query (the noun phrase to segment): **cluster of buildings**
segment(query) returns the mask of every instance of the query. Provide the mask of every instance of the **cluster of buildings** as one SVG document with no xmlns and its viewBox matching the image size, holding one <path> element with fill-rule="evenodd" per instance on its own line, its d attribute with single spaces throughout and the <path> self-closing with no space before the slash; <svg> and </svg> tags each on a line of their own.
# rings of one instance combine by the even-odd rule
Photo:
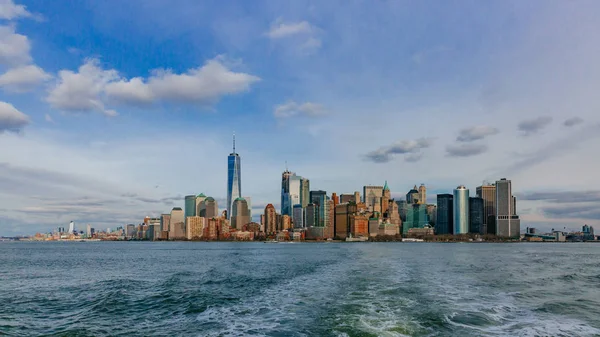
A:
<svg viewBox="0 0 600 337">
<path fill-rule="evenodd" d="M 278 211 L 273 204 L 267 204 L 258 221 L 253 222 L 251 197 L 242 197 L 241 168 L 241 156 L 236 152 L 234 135 L 232 153 L 228 156 L 227 203 L 220 209 L 216 199 L 202 194 L 185 196 L 183 208 L 175 207 L 159 217 L 146 217 L 140 225 L 129 224 L 112 231 L 96 232 L 89 224 L 85 233 L 75 231 L 73 221 L 67 232 L 63 227 L 51 234 L 53 239 L 85 239 L 192 240 L 296 240 L 311 239 L 318 240 L 339 239 L 348 241 L 373 239 L 377 237 L 396 238 L 441 237 L 445 235 L 479 237 L 487 235 L 507 239 L 521 239 L 521 226 L 511 181 L 503 178 L 492 184 L 486 183 L 476 187 L 474 196 L 467 187 L 460 185 L 449 194 L 437 194 L 435 204 L 427 204 L 427 189 L 425 185 L 415 186 L 400 198 L 392 198 L 392 193 L 386 181 L 382 186 L 364 186 L 361 191 L 340 194 L 310 189 L 310 180 L 286 169 L 281 175 L 281 203 Z M 534 229 L 528 229 L 523 238 L 530 241 L 552 241 L 551 236 L 557 241 L 567 240 L 567 233 L 559 234 L 537 235 Z M 581 235 L 570 235 L 571 240 L 594 240 L 593 228 L 585 225 Z"/>
</svg>

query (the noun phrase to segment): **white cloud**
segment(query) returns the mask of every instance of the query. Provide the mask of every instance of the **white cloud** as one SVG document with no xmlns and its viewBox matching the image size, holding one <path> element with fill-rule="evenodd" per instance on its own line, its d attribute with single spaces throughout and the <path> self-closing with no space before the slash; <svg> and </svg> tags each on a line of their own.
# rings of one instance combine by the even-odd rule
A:
<svg viewBox="0 0 600 337">
<path fill-rule="evenodd" d="M 306 102 L 301 104 L 291 101 L 290 102 L 276 106 L 274 110 L 274 116 L 277 118 L 287 118 L 297 116 L 302 116 L 315 117 L 322 116 L 326 114 L 326 112 L 322 105 L 310 102 Z"/>
<path fill-rule="evenodd" d="M 31 17 L 32 15 L 28 10 L 27 12 L 26 6 L 22 5 L 17 5 L 11 0 L 0 0 L 0 19 L 10 20 L 21 17 Z"/>
<path fill-rule="evenodd" d="M 44 117 L 46 122 L 50 123 L 54 123 L 54 121 L 50 115 L 46 113 Z"/>
<path fill-rule="evenodd" d="M 498 134 L 499 130 L 496 128 L 489 126 L 479 125 L 481 126 L 475 126 L 461 130 L 459 136 L 457 137 L 457 141 L 464 142 L 469 142 L 473 141 L 480 140 L 488 136 Z"/>
<path fill-rule="evenodd" d="M 28 65 L 26 66 L 19 66 L 19 67 L 10 69 L 0 76 L 0 86 L 9 91 L 16 92 L 24 92 L 29 91 L 42 82 L 50 79 L 52 77 L 37 65 Z"/>
<path fill-rule="evenodd" d="M 159 100 L 180 103 L 189 103 L 210 104 L 216 102 L 221 96 L 242 92 L 248 90 L 251 84 L 260 80 L 258 77 L 244 73 L 231 71 L 217 58 L 207 62 L 204 66 L 192 69 L 183 74 L 176 74 L 168 70 L 156 70 L 147 80 L 139 77 L 128 79 L 121 77 L 116 70 L 105 70 L 101 68 L 98 60 L 92 59 L 88 60 L 79 69 L 78 73 L 68 70 L 59 71 L 60 79 L 54 88 L 50 90 L 47 100 L 54 107 L 61 110 L 77 112 L 98 111 L 110 116 L 116 115 L 116 111 L 105 109 L 106 99 L 124 104 L 143 105 L 151 104 Z"/>
<path fill-rule="evenodd" d="M 27 36 L 15 33 L 15 28 L 12 26 L 0 26 L 0 64 L 11 66 L 26 64 L 31 62 L 30 50 L 31 46 Z"/>
<path fill-rule="evenodd" d="M 26 115 L 14 107 L 12 104 L 0 101 L 0 133 L 7 131 L 19 131 L 23 128 L 30 123 L 30 118 Z"/>
<path fill-rule="evenodd" d="M 104 70 L 100 68 L 98 59 L 89 59 L 79 68 L 77 73 L 69 70 L 62 70 L 58 73 L 59 79 L 55 86 L 50 91 L 47 100 L 54 108 L 69 112 L 80 112 L 97 111 L 109 116 L 113 116 L 117 113 L 113 110 L 105 109 L 104 105 L 100 96 L 105 86 L 111 81 L 118 79 L 118 73 L 114 70 Z"/>
<path fill-rule="evenodd" d="M 294 23 L 289 23 L 281 22 L 281 20 L 277 20 L 271 27 L 267 34 L 271 39 L 278 39 L 300 34 L 305 34 L 313 32 L 313 28 L 307 21 L 303 21 Z"/>
</svg>

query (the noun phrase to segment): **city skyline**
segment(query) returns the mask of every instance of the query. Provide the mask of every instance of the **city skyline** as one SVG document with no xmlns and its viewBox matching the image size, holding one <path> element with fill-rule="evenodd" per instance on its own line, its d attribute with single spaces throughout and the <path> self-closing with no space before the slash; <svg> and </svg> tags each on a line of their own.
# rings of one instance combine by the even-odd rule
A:
<svg viewBox="0 0 600 337">
<path fill-rule="evenodd" d="M 6 0 L 0 8 L 0 42 L 7 47 L 0 54 L 0 235 L 18 235 L 67 226 L 72 219 L 79 224 L 90 223 L 99 228 L 137 222 L 145 216 L 157 217 L 175 207 L 185 208 L 184 196 L 203 193 L 216 199 L 220 209 L 227 209 L 225 156 L 231 151 L 231 134 L 235 129 L 243 162 L 243 191 L 238 197 L 251 197 L 251 212 L 255 220 L 269 202 L 281 211 L 281 172 L 287 167 L 310 180 L 311 189 L 350 194 L 366 185 L 380 186 L 387 180 L 397 201 L 417 183 L 428 186 L 428 203 L 434 203 L 437 194 L 452 194 L 457 185 L 465 185 L 474 196 L 476 187 L 506 176 L 514 185 L 522 229 L 578 228 L 583 224 L 600 225 L 600 184 L 594 177 L 600 163 L 593 153 L 600 144 L 599 104 L 593 89 L 600 84 L 599 48 L 594 35 L 600 26 L 594 15 L 600 7 L 598 2 L 587 2 L 587 7 L 565 2 L 406 3 L 277 2 L 259 1 L 251 5 L 236 0 L 224 8 L 207 3 L 183 0 L 176 8 L 160 1 L 51 2 Z"/>
</svg>

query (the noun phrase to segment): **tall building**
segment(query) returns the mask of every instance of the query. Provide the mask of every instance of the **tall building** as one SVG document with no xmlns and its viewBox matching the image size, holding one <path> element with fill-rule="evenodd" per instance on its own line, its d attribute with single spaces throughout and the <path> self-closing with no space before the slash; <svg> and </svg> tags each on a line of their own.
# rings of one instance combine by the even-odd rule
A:
<svg viewBox="0 0 600 337">
<path fill-rule="evenodd" d="M 418 203 L 423 204 L 427 204 L 426 189 L 425 185 L 423 184 L 422 183 L 418 189 L 419 194 Z"/>
<path fill-rule="evenodd" d="M 244 225 L 248 224 L 251 220 L 249 214 L 249 210 L 247 202 L 244 198 L 238 197 L 233 204 L 231 220 L 231 227 L 236 229 L 241 230 Z"/>
<path fill-rule="evenodd" d="M 454 205 L 453 209 L 454 221 L 454 234 L 467 234 L 469 231 L 469 190 L 464 186 L 462 185 L 457 187 L 454 191 L 453 200 Z"/>
<path fill-rule="evenodd" d="M 205 218 L 197 216 L 192 216 L 190 217 L 186 217 L 186 229 L 187 231 L 186 236 L 188 240 L 197 239 L 202 238 L 205 222 Z"/>
<path fill-rule="evenodd" d="M 427 214 L 427 209 L 426 205 L 422 204 L 415 203 L 408 206 L 406 221 L 402 223 L 402 235 L 406 235 L 411 228 L 424 228 L 429 225 L 429 220 Z"/>
<path fill-rule="evenodd" d="M 179 207 L 174 207 L 171 212 L 170 216 L 169 237 L 170 239 L 179 238 L 181 236 L 178 230 L 185 227 L 185 220 L 184 211 Z M 183 232 L 185 233 L 185 229 Z"/>
<path fill-rule="evenodd" d="M 300 183 L 301 185 L 300 202 L 302 206 L 302 208 L 306 208 L 306 207 L 310 202 L 311 204 L 310 195 L 310 183 L 309 179 L 305 178 L 302 178 Z"/>
<path fill-rule="evenodd" d="M 483 199 L 484 214 L 483 217 L 483 228 L 480 230 L 485 234 L 496 234 L 495 226 L 496 204 L 496 185 L 485 184 L 484 185 L 476 187 L 476 195 Z"/>
<path fill-rule="evenodd" d="M 73 221 L 71 221 L 69 225 L 69 234 L 73 234 L 73 233 L 75 230 L 75 225 Z"/>
<path fill-rule="evenodd" d="M 92 229 L 91 224 L 88 224 L 86 230 L 86 236 L 89 238 L 93 237 L 92 236 Z"/>
<path fill-rule="evenodd" d="M 510 180 L 504 178 L 496 182 L 496 215 L 495 219 L 496 231 L 496 235 L 502 237 L 516 237 L 520 236 L 520 221 L 519 217 L 513 209 L 515 208 L 512 193 L 512 185 Z"/>
<path fill-rule="evenodd" d="M 398 209 L 401 221 L 406 221 L 406 216 L 408 208 L 408 204 L 406 200 L 399 200 L 395 202 L 398 204 Z"/>
<path fill-rule="evenodd" d="M 294 173 L 287 170 L 282 173 L 282 181 L 281 204 L 281 215 L 292 215 L 293 211 L 293 206 L 297 204 L 301 204 L 301 193 L 302 195 L 301 187 L 302 177 L 298 176 Z"/>
<path fill-rule="evenodd" d="M 354 194 L 341 194 L 340 196 L 340 200 L 339 204 L 342 204 L 350 202 L 356 202 Z M 360 200 L 359 201 L 360 203 Z"/>
<path fill-rule="evenodd" d="M 166 231 L 170 231 L 170 221 L 171 215 L 169 214 L 161 214 L 160 227 L 161 232 Z"/>
<path fill-rule="evenodd" d="M 427 212 L 429 219 L 430 224 L 431 224 L 434 228 L 436 223 L 437 217 L 437 206 L 433 204 L 427 204 Z"/>
<path fill-rule="evenodd" d="M 199 216 L 209 219 L 219 216 L 218 205 L 217 201 L 214 198 L 210 197 L 206 197 L 203 201 L 200 206 L 200 212 Z"/>
<path fill-rule="evenodd" d="M 327 202 L 329 199 L 326 194 L 327 191 L 319 190 L 317 191 L 310 191 L 310 197 L 312 202 L 316 207 L 316 222 L 315 226 L 321 227 L 325 227 L 329 221 L 328 204 Z"/>
<path fill-rule="evenodd" d="M 484 202 L 482 198 L 478 197 L 469 197 L 469 232 L 475 234 L 486 234 L 482 231 L 484 230 L 483 226 L 484 210 Z"/>
<path fill-rule="evenodd" d="M 368 210 L 375 212 L 381 212 L 381 199 L 383 195 L 383 186 L 363 186 L 363 194 L 364 202 Z"/>
<path fill-rule="evenodd" d="M 189 217 L 197 215 L 196 214 L 196 195 L 187 195 L 189 196 L 185 196 L 184 210 L 185 218 Z"/>
<path fill-rule="evenodd" d="M 385 181 L 384 187 L 382 192 L 381 205 L 381 213 L 387 213 L 389 205 L 389 201 L 391 198 L 391 192 L 387 183 L 387 181 Z"/>
<path fill-rule="evenodd" d="M 387 218 L 391 224 L 395 225 L 398 229 L 402 227 L 402 222 L 400 217 L 399 210 L 397 203 L 392 200 L 389 202 L 389 206 L 387 212 Z"/>
<path fill-rule="evenodd" d="M 196 215 L 199 216 L 200 216 L 201 205 L 204 200 L 206 199 L 206 195 L 205 195 L 202 193 L 201 193 L 197 195 L 195 199 L 196 203 Z"/>
<path fill-rule="evenodd" d="M 228 170 L 227 193 L 227 217 L 230 218 L 231 216 L 231 211 L 233 207 L 233 203 L 236 199 L 241 197 L 241 160 L 240 156 L 236 153 L 235 146 L 235 133 L 233 139 L 233 151 L 228 157 Z"/>
<path fill-rule="evenodd" d="M 305 225 L 307 228 L 317 226 L 318 208 L 317 204 L 311 203 L 309 204 L 308 204 L 305 210 Z"/>
<path fill-rule="evenodd" d="M 246 201 L 248 209 L 248 215 L 250 219 L 250 222 L 252 222 L 252 201 L 251 197 L 246 196 L 248 197 L 243 197 Z"/>
<path fill-rule="evenodd" d="M 408 205 L 413 205 L 411 204 L 419 203 L 419 191 L 417 190 L 417 186 L 415 185 L 406 195 L 406 201 Z"/>
<path fill-rule="evenodd" d="M 287 215 L 281 215 L 281 227 L 280 225 L 281 230 L 290 230 L 292 227 L 292 220 L 291 216 Z"/>
<path fill-rule="evenodd" d="M 269 234 L 273 234 L 277 232 L 277 216 L 275 208 L 272 204 L 268 204 L 265 208 L 264 215 L 264 221 L 265 233 Z"/>
<path fill-rule="evenodd" d="M 348 203 L 343 203 L 336 206 L 334 213 L 336 219 L 335 222 L 335 231 L 334 235 L 342 239 L 347 237 L 351 232 L 351 216 L 355 215 L 357 211 L 357 206 L 355 202 Z"/>
<path fill-rule="evenodd" d="M 303 209 L 301 204 L 297 204 L 293 206 L 293 218 L 294 228 L 304 228 L 304 209 Z"/>
</svg>

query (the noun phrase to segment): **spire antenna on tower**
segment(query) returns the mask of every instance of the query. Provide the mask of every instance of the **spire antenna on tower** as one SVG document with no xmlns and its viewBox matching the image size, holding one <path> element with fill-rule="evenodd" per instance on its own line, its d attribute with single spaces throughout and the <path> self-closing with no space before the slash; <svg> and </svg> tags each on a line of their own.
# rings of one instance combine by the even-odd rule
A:
<svg viewBox="0 0 600 337">
<path fill-rule="evenodd" d="M 235 153 L 235 132 L 233 132 L 233 153 Z"/>
<path fill-rule="evenodd" d="M 287 172 L 288 170 L 288 166 L 287 161 L 285 161 L 285 166 Z"/>
</svg>

